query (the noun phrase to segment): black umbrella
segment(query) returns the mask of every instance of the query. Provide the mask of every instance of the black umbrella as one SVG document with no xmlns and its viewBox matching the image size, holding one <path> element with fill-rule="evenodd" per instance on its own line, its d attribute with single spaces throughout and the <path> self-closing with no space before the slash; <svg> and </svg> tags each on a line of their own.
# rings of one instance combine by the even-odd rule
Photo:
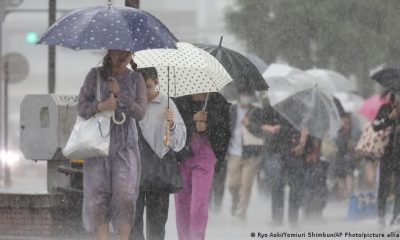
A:
<svg viewBox="0 0 400 240">
<path fill-rule="evenodd" d="M 376 72 L 371 75 L 371 78 L 379 83 L 386 88 L 392 91 L 400 92 L 400 69 L 396 68 L 385 68 Z"/>
<path fill-rule="evenodd" d="M 208 52 L 216 58 L 224 67 L 231 76 L 233 78 L 235 86 L 239 92 L 250 92 L 266 90 L 269 88 L 261 74 L 253 63 L 247 58 L 243 55 L 235 51 L 221 46 L 222 40 L 222 36 L 219 45 L 203 44 L 193 44 L 196 46 Z"/>
<path fill-rule="evenodd" d="M 268 64 L 263 60 L 257 56 L 253 54 L 249 53 L 244 53 L 245 57 L 249 59 L 256 67 L 259 71 L 261 73 L 262 73 L 268 68 Z"/>
</svg>

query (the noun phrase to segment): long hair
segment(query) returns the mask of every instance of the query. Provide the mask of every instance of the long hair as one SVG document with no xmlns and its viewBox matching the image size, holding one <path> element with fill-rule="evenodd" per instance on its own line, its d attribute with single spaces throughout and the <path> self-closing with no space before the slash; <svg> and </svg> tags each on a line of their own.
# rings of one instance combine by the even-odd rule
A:
<svg viewBox="0 0 400 240">
<path fill-rule="evenodd" d="M 107 52 L 107 53 L 103 58 L 102 64 L 104 68 L 104 74 L 106 80 L 106 76 L 110 76 L 111 74 L 111 57 L 109 52 Z M 133 61 L 135 60 L 131 59 L 130 62 L 131 67 L 133 71 L 136 71 L 137 69 L 137 64 Z"/>
</svg>

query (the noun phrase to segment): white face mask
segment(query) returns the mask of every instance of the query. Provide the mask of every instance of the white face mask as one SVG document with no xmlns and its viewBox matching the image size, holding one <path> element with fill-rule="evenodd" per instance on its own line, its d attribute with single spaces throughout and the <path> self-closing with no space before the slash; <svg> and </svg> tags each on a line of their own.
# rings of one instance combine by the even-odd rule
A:
<svg viewBox="0 0 400 240">
<path fill-rule="evenodd" d="M 254 99 L 250 96 L 240 96 L 240 103 L 241 105 L 245 105 L 246 106 L 251 104 L 253 100 Z"/>
</svg>

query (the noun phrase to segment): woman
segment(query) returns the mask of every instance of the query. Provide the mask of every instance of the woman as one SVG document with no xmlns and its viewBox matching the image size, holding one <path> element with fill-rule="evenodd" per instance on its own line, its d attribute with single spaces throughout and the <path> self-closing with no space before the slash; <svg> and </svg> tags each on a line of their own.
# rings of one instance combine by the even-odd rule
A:
<svg viewBox="0 0 400 240">
<path fill-rule="evenodd" d="M 385 220 L 386 208 L 386 200 L 389 195 L 392 175 L 395 179 L 395 185 L 394 189 L 395 193 L 395 200 L 392 219 L 390 225 L 394 224 L 397 217 L 400 213 L 400 163 L 399 159 L 400 155 L 400 134 L 399 130 L 400 116 L 400 96 L 391 93 L 390 102 L 381 106 L 375 119 L 372 123 L 373 129 L 377 131 L 390 127 L 393 128 L 389 137 L 389 142 L 385 149 L 384 154 L 380 162 L 379 177 L 378 202 L 378 209 L 379 223 L 382 227 L 386 224 Z"/>
<path fill-rule="evenodd" d="M 108 239 L 109 233 L 109 222 L 112 221 L 119 235 L 119 239 L 128 240 L 133 223 L 134 217 L 135 203 L 138 195 L 139 187 L 140 169 L 139 152 L 137 142 L 137 130 L 134 120 L 140 120 L 145 116 L 147 100 L 145 84 L 141 74 L 126 68 L 130 62 L 133 70 L 137 69 L 133 61 L 131 52 L 118 50 L 109 50 L 104 58 L 102 67 L 92 69 L 87 75 L 83 86 L 80 91 L 78 103 L 78 114 L 82 117 L 88 119 L 97 112 L 108 111 L 115 111 L 116 118 L 120 120 L 123 112 L 126 116 L 126 121 L 119 125 L 112 122 L 110 128 L 110 145 L 109 156 L 86 159 L 83 168 L 83 220 L 86 231 L 95 233 L 96 239 Z M 96 102 L 97 73 L 100 78 L 100 88 L 101 102 Z"/>
<path fill-rule="evenodd" d="M 180 170 L 182 175 L 183 189 L 175 195 L 176 219 L 179 240 L 204 240 L 208 217 L 208 203 L 212 180 L 214 175 L 214 171 L 219 169 L 224 159 L 230 138 L 229 121 L 229 105 L 225 99 L 218 93 L 210 93 L 207 105 L 205 110 L 203 110 L 206 100 L 207 94 L 198 94 L 177 98 L 175 102 L 187 128 L 187 138 L 185 147 L 177 154 L 180 161 Z"/>
<path fill-rule="evenodd" d="M 140 192 L 137 202 L 137 210 L 135 214 L 135 226 L 131 235 L 131 239 L 138 240 L 146 239 L 149 240 L 163 240 L 165 237 L 165 225 L 168 217 L 169 199 L 169 194 L 178 191 L 181 187 L 181 180 L 175 156 L 175 152 L 180 150 L 184 147 L 186 140 L 186 128 L 182 119 L 173 101 L 155 91 L 158 84 L 157 72 L 155 68 L 151 67 L 137 70 L 144 76 L 147 92 L 147 111 L 145 117 L 139 123 L 139 144 L 142 162 L 142 168 Z M 146 207 L 146 238 L 144 237 L 143 228 L 143 217 L 145 205 Z M 168 128 L 169 134 L 169 144 L 162 140 Z M 163 171 L 164 167 L 169 168 L 164 174 L 159 171 Z M 167 109 L 168 105 L 169 100 L 169 109 Z M 170 172 L 173 174 L 166 174 Z"/>
</svg>

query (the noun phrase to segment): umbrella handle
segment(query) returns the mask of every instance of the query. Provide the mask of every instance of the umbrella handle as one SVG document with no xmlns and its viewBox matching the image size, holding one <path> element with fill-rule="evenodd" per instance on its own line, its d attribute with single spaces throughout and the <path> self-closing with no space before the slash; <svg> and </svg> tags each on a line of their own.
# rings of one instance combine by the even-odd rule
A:
<svg viewBox="0 0 400 240">
<path fill-rule="evenodd" d="M 166 127 L 166 131 L 163 137 L 163 142 L 165 146 L 169 146 L 170 144 L 170 131 L 169 122 L 167 121 Z"/>
<path fill-rule="evenodd" d="M 113 112 L 112 117 L 112 119 L 115 124 L 120 125 L 124 123 L 126 119 L 126 117 L 125 113 L 121 113 L 122 117 L 122 120 L 120 121 L 116 120 L 115 116 L 115 112 Z"/>
</svg>

